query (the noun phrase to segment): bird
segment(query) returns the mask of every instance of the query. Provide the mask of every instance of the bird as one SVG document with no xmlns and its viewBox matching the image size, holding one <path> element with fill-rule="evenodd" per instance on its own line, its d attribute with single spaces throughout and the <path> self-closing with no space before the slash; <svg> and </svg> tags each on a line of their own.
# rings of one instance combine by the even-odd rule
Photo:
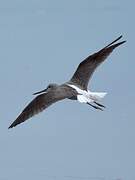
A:
<svg viewBox="0 0 135 180">
<path fill-rule="evenodd" d="M 76 70 L 70 80 L 60 85 L 53 83 L 49 84 L 44 90 L 40 91 L 37 92 L 32 95 L 36 96 L 24 109 L 15 120 L 8 128 L 12 128 L 25 121 L 44 110 L 54 103 L 61 100 L 68 99 L 73 100 L 77 100 L 81 103 L 83 103 L 87 104 L 96 109 L 99 110 L 104 111 L 102 110 L 106 107 L 104 105 L 99 102 L 104 98 L 107 93 L 105 92 L 93 92 L 89 90 L 88 89 L 88 83 L 96 69 L 102 62 L 104 62 L 114 49 L 126 42 L 126 41 L 117 42 L 122 38 L 122 35 L 116 39 L 100 50 L 90 55 L 79 64 Z"/>
</svg>

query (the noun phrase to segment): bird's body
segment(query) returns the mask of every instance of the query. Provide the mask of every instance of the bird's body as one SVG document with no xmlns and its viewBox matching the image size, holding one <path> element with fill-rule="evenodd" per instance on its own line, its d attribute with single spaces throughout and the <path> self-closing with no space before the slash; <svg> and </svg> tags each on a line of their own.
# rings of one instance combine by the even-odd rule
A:
<svg viewBox="0 0 135 180">
<path fill-rule="evenodd" d="M 81 103 L 89 103 L 99 101 L 108 93 L 104 92 L 92 92 L 88 90 L 83 90 L 74 85 L 70 84 L 66 84 L 70 87 L 71 87 L 77 91 L 77 96 L 76 94 L 77 100 Z"/>
<path fill-rule="evenodd" d="M 95 70 L 109 55 L 114 49 L 124 43 L 126 42 L 124 41 L 118 43 L 114 43 L 119 40 L 122 36 L 121 36 L 115 40 L 96 53 L 93 54 L 89 56 L 83 61 L 80 63 L 77 69 L 71 79 L 67 82 L 61 85 L 53 84 L 47 85 L 49 86 L 45 89 L 36 93 L 33 94 L 35 95 L 39 95 L 32 100 L 17 118 L 10 126 L 9 128 L 15 127 L 17 125 L 25 121 L 36 114 L 42 111 L 48 107 L 52 104 L 58 101 L 65 99 L 77 100 L 82 103 L 85 103 L 91 106 L 96 109 L 102 110 L 106 107 L 98 102 L 108 93 L 104 92 L 92 92 L 88 90 L 88 84 L 91 77 Z"/>
</svg>

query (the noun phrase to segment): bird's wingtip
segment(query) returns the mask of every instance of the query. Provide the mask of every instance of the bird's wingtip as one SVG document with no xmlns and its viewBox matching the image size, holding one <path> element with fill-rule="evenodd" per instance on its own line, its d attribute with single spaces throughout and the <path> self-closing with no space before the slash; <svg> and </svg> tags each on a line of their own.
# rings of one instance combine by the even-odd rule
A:
<svg viewBox="0 0 135 180">
<path fill-rule="evenodd" d="M 122 35 L 120 35 L 115 41 L 115 42 L 119 40 L 124 36 Z M 123 43 L 122 44 L 126 42 L 126 40 L 123 41 L 119 43 Z"/>
<path fill-rule="evenodd" d="M 13 126 L 9 126 L 8 129 L 11 129 L 12 127 Z"/>
<path fill-rule="evenodd" d="M 10 129 L 14 127 L 14 126 L 12 124 L 7 128 Z"/>
<path fill-rule="evenodd" d="M 126 41 L 127 40 L 123 41 L 122 41 L 116 44 L 114 44 L 114 48 L 115 47 L 121 46 L 120 45 L 125 43 Z"/>
<path fill-rule="evenodd" d="M 9 129 L 14 128 L 17 124 L 14 123 L 14 122 L 7 128 Z"/>
<path fill-rule="evenodd" d="M 110 43 L 102 49 L 102 50 L 112 46 L 115 47 L 117 47 L 122 44 L 126 42 L 125 40 L 118 43 L 115 43 L 123 37 L 121 34 L 119 37 Z"/>
</svg>

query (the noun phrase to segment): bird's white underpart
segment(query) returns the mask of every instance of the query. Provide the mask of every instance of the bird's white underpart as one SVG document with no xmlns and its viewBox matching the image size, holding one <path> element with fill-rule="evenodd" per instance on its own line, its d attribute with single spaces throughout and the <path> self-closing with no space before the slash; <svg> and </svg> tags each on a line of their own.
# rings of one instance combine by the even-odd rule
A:
<svg viewBox="0 0 135 180">
<path fill-rule="evenodd" d="M 71 84 L 66 84 L 70 87 L 71 87 L 77 91 L 78 95 L 77 96 L 77 100 L 81 103 L 90 103 L 99 101 L 103 98 L 104 98 L 107 93 L 105 92 L 92 92 L 88 90 L 86 91 L 87 90 L 83 90 L 76 86 Z"/>
</svg>

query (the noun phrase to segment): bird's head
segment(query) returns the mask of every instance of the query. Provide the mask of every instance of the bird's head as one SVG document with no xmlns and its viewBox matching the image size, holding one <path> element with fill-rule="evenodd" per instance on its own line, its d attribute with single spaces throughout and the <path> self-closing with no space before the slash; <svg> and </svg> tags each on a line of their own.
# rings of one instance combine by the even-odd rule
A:
<svg viewBox="0 0 135 180">
<path fill-rule="evenodd" d="M 34 93 L 33 95 L 41 94 L 42 93 L 46 93 L 50 91 L 54 90 L 59 86 L 57 85 L 58 84 L 52 83 L 48 85 L 47 88 L 41 91 Z"/>
</svg>

